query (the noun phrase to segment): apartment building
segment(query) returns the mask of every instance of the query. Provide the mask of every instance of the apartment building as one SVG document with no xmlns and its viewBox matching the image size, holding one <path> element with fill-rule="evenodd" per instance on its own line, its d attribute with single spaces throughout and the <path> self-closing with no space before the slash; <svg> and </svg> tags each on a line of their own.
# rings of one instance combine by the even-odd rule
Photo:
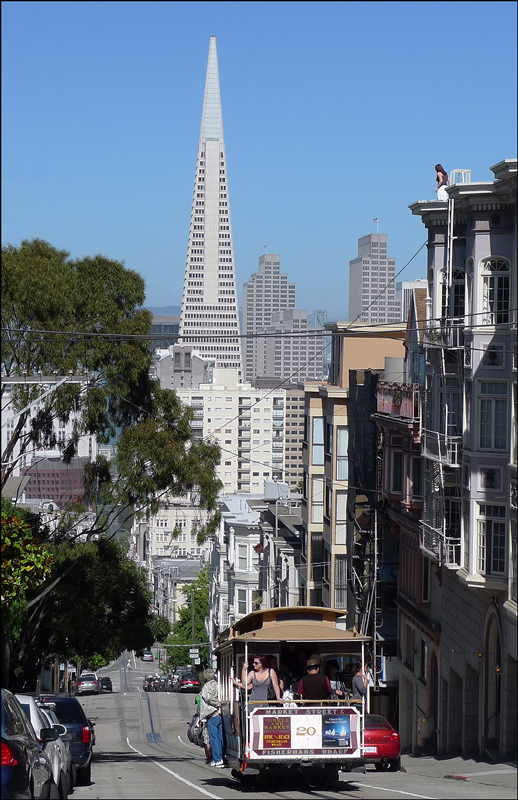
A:
<svg viewBox="0 0 518 800">
<path fill-rule="evenodd" d="M 360 500 L 357 509 L 356 490 L 352 500 L 349 490 L 350 439 L 352 435 L 360 437 L 350 417 L 350 375 L 354 375 L 354 397 L 359 416 L 364 414 L 367 403 L 356 399 L 357 370 L 383 370 L 385 356 L 401 357 L 405 354 L 403 342 L 405 330 L 401 324 L 364 330 L 346 323 L 331 323 L 325 326 L 332 336 L 332 351 L 329 384 L 303 384 L 305 395 L 305 423 L 303 447 L 303 491 L 302 506 L 303 534 L 301 560 L 301 595 L 307 604 L 347 609 L 351 619 L 359 619 L 353 589 L 353 558 L 355 530 L 348 527 L 348 510 L 352 501 L 353 517 L 361 518 Z M 366 398 L 373 394 L 366 391 Z"/>
<path fill-rule="evenodd" d="M 383 513 L 378 513 L 378 523 L 396 550 L 393 564 L 388 563 L 386 549 L 380 550 L 378 567 L 378 586 L 379 606 L 384 608 L 381 619 L 386 620 L 388 605 L 397 609 L 397 622 L 394 626 L 395 641 L 394 656 L 391 661 L 398 671 L 398 689 L 394 694 L 394 714 L 397 719 L 402 748 L 411 748 L 414 753 L 421 748 L 433 753 L 437 752 L 436 730 L 437 714 L 439 653 L 441 623 L 440 614 L 440 577 L 429 556 L 419 549 L 423 506 L 423 462 L 421 454 L 421 407 L 424 385 L 422 343 L 424 330 L 426 290 L 419 288 L 412 291 L 405 340 L 405 359 L 403 367 L 392 372 L 386 367 L 383 378 L 377 384 L 377 410 L 375 418 L 380 433 L 381 465 L 378 497 L 383 500 Z M 387 571 L 397 580 L 386 583 Z M 386 592 L 393 592 L 391 604 Z M 386 652 L 386 642 L 381 647 Z"/>
<path fill-rule="evenodd" d="M 282 480 L 284 475 L 285 393 L 283 388 L 272 391 L 252 388 L 251 384 L 238 383 L 238 370 L 213 368 L 213 383 L 201 384 L 197 390 L 190 389 L 178 390 L 177 394 L 184 404 L 192 407 L 195 414 L 191 424 L 194 435 L 199 438 L 210 437 L 220 445 L 222 453 L 218 474 L 227 495 L 236 492 L 261 492 L 267 480 Z"/>
<path fill-rule="evenodd" d="M 3 454 L 8 452 L 7 449 L 19 422 L 20 414 L 14 411 L 12 400 L 18 386 L 30 384 L 38 387 L 38 398 L 29 408 L 27 418 L 23 426 L 20 439 L 22 443 L 29 436 L 32 429 L 31 421 L 46 405 L 47 397 L 58 384 L 73 383 L 86 384 L 87 375 L 53 376 L 34 376 L 12 377 L 2 376 L 2 412 L 1 449 Z M 19 441 L 8 454 L 4 467 L 12 468 L 10 474 L 14 477 L 19 477 L 30 468 L 35 469 L 35 464 L 43 459 L 61 459 L 63 449 L 72 441 L 80 417 L 73 410 L 68 421 L 53 420 L 53 433 L 55 437 L 55 446 L 44 451 L 31 442 L 22 452 Z M 97 436 L 85 434 L 79 437 L 77 444 L 77 457 L 93 461 L 98 455 Z"/>
<path fill-rule="evenodd" d="M 426 581 L 438 576 L 440 588 L 440 650 L 422 645 L 417 662 L 413 657 L 416 641 L 414 621 L 403 618 L 400 632 L 402 655 L 408 672 L 435 686 L 433 700 L 422 715 L 433 719 L 438 753 L 475 751 L 498 758 L 516 751 L 517 705 L 517 469 L 516 412 L 517 408 L 516 307 L 517 276 L 516 159 L 509 159 L 492 166 L 493 180 L 470 183 L 468 170 L 452 172 L 447 202 L 416 202 L 409 207 L 414 215 L 420 216 L 428 234 L 428 308 L 424 337 L 425 375 L 422 432 L 424 496 L 417 563 L 429 564 L 415 589 L 418 600 L 426 595 Z"/>
</svg>

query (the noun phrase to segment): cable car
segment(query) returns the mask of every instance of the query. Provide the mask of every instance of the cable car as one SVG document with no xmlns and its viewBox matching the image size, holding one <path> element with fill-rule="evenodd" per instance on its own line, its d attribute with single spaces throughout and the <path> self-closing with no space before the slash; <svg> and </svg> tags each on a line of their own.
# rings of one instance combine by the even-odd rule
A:
<svg viewBox="0 0 518 800">
<path fill-rule="evenodd" d="M 338 777 L 338 773 L 364 767 L 364 723 L 369 701 L 368 695 L 360 701 L 344 698 L 321 701 L 298 699 L 286 701 L 269 700 L 265 703 L 251 703 L 246 691 L 235 686 L 232 678 L 240 680 L 244 661 L 253 664 L 253 657 L 259 655 L 276 657 L 280 678 L 290 669 L 302 676 L 307 659 L 316 654 L 320 656 L 323 673 L 327 659 L 337 659 L 342 672 L 352 676 L 355 663 L 365 664 L 365 647 L 371 638 L 346 628 L 345 610 L 298 606 L 267 609 L 251 613 L 218 635 L 215 651 L 222 711 L 224 739 L 224 756 L 235 777 L 241 780 L 287 780 L 296 771 L 303 774 L 306 781 L 320 787 L 329 787 Z"/>
</svg>

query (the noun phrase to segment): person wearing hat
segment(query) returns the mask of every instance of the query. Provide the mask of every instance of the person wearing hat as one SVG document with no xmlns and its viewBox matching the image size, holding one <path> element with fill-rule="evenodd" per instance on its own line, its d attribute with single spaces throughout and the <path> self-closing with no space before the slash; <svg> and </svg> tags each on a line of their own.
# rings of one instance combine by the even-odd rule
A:
<svg viewBox="0 0 518 800">
<path fill-rule="evenodd" d="M 315 654 L 308 659 L 306 664 L 307 674 L 301 679 L 296 692 L 305 700 L 327 700 L 332 690 L 329 680 L 326 676 L 320 674 L 321 660 L 319 655 Z"/>
</svg>

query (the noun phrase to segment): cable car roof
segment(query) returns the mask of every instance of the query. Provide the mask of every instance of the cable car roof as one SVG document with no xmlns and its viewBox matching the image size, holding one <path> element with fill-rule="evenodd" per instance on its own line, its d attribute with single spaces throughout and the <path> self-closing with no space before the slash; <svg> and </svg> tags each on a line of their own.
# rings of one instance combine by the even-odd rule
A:
<svg viewBox="0 0 518 800">
<path fill-rule="evenodd" d="M 321 607 L 303 607 L 297 606 L 261 610 L 248 615 L 218 635 L 216 651 L 221 647 L 238 641 L 265 642 L 293 641 L 308 643 L 334 642 L 339 643 L 359 643 L 369 641 L 370 637 L 347 628 L 345 623 L 346 613 L 343 609 L 333 609 Z"/>
</svg>

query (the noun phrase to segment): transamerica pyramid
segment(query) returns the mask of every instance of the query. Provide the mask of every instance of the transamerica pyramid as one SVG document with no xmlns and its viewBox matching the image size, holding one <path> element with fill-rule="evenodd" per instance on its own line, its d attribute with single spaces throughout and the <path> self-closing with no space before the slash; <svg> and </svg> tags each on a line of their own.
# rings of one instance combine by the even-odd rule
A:
<svg viewBox="0 0 518 800">
<path fill-rule="evenodd" d="M 234 264 L 232 233 L 217 58 L 216 38 L 211 36 L 210 43 L 191 217 L 179 329 L 180 343 L 190 344 L 215 367 L 230 367 L 239 370 L 239 381 L 242 379 L 242 356 Z"/>
</svg>

